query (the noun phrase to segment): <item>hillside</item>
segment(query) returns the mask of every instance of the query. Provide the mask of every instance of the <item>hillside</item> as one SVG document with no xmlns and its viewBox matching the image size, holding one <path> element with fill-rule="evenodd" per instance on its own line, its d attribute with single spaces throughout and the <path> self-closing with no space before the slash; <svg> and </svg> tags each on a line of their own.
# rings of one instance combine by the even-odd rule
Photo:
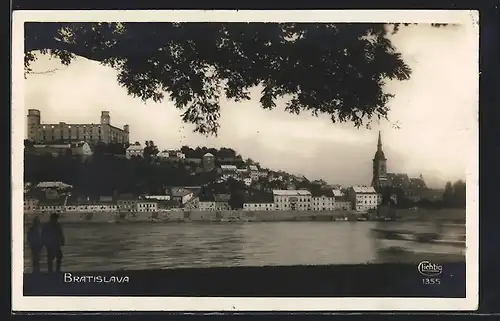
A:
<svg viewBox="0 0 500 321">
<path fill-rule="evenodd" d="M 186 159 L 172 161 L 160 159 L 156 157 L 133 157 L 129 159 L 121 155 L 111 155 L 103 151 L 96 153 L 90 158 L 84 161 L 77 157 L 69 155 L 54 156 L 50 154 L 34 154 L 26 151 L 24 160 L 25 170 L 24 181 L 35 184 L 42 181 L 61 181 L 74 186 L 74 193 L 86 197 L 98 197 L 103 195 L 132 194 L 136 195 L 145 194 L 163 194 L 166 188 L 172 186 L 202 186 L 204 194 L 230 194 L 237 198 L 252 197 L 261 193 L 270 193 L 272 189 L 306 188 L 315 193 L 327 190 L 325 182 L 311 182 L 304 177 L 300 177 L 289 174 L 284 171 L 275 171 L 264 168 L 257 162 L 250 159 L 245 159 L 235 151 L 229 148 L 222 148 L 218 149 L 203 147 L 191 148 L 183 145 L 181 152 L 185 154 Z M 250 165 L 256 166 L 261 174 L 258 179 L 253 180 L 249 186 L 244 184 L 242 178 L 250 175 L 244 172 L 238 179 L 225 177 L 221 172 L 221 165 L 235 165 L 240 171 L 248 169 Z M 207 152 L 215 155 L 215 169 L 208 171 L 204 168 L 201 159 Z"/>
</svg>

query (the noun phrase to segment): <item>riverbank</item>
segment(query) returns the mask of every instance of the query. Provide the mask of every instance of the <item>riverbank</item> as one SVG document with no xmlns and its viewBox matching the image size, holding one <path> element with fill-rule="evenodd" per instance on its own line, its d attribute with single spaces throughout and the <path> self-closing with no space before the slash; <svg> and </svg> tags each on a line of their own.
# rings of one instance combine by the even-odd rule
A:
<svg viewBox="0 0 500 321">
<path fill-rule="evenodd" d="M 443 273 L 439 276 L 440 285 L 424 284 L 422 275 L 418 272 L 416 264 L 398 264 L 331 265 L 311 266 L 288 266 L 193 268 L 152 270 L 139 270 L 92 272 L 88 271 L 73 271 L 69 274 L 24 274 L 24 295 L 29 296 L 211 296 L 234 297 L 347 297 L 465 297 L 465 263 L 443 263 Z M 98 282 L 99 277 L 102 281 Z"/>
</svg>

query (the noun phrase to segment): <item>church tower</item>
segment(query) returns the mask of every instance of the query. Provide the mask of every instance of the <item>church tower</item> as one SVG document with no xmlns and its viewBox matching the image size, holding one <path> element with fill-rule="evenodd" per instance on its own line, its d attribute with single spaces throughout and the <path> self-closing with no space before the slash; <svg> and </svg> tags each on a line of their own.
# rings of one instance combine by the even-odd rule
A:
<svg viewBox="0 0 500 321">
<path fill-rule="evenodd" d="M 373 171 L 372 186 L 377 190 L 383 187 L 387 186 L 387 168 L 386 166 L 387 160 L 382 149 L 382 145 L 381 134 L 379 130 L 378 139 L 377 150 L 373 159 Z"/>
</svg>

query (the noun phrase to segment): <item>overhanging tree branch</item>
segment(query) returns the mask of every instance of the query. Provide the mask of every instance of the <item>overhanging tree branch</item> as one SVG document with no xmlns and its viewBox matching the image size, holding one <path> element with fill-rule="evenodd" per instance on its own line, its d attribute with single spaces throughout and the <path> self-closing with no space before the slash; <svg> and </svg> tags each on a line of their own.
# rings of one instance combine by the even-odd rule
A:
<svg viewBox="0 0 500 321">
<path fill-rule="evenodd" d="M 249 99 L 248 89 L 260 85 L 264 87 L 260 101 L 262 108 L 271 109 L 276 106 L 276 99 L 283 98 L 287 99 L 286 110 L 291 113 L 310 112 L 315 115 L 327 114 L 333 122 L 351 122 L 358 127 L 369 123 L 372 118 L 387 118 L 388 110 L 387 103 L 392 95 L 381 90 L 387 79 L 407 80 L 412 72 L 386 36 L 387 30 L 385 24 L 229 23 L 27 23 L 25 38 L 25 68 L 29 71 L 31 62 L 36 59 L 35 50 L 59 58 L 63 64 L 68 65 L 76 55 L 97 61 L 118 71 L 118 83 L 126 89 L 128 94 L 144 100 L 162 101 L 167 94 L 179 109 L 183 110 L 182 118 L 184 122 L 194 124 L 197 132 L 204 134 L 216 134 L 219 128 L 220 100 L 221 95 L 236 101 Z"/>
</svg>

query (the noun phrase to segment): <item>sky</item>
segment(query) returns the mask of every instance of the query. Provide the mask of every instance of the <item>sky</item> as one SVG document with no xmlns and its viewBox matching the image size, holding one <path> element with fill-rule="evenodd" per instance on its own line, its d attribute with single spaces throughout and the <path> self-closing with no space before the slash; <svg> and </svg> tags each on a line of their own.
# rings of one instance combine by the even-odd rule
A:
<svg viewBox="0 0 500 321">
<path fill-rule="evenodd" d="M 112 125 L 122 128 L 126 124 L 130 124 L 131 142 L 153 140 L 161 150 L 184 146 L 231 147 L 246 158 L 252 158 L 265 167 L 304 175 L 310 179 L 323 179 L 332 184 L 353 185 L 370 185 L 372 173 L 372 159 L 376 150 L 378 131 L 382 133 L 383 148 L 387 159 L 388 172 L 406 173 L 412 177 L 422 175 L 430 187 L 443 188 L 446 181 L 465 179 L 470 149 L 478 123 L 478 85 L 476 35 L 464 26 L 433 28 L 428 25 L 403 27 L 389 38 L 413 71 L 410 81 L 388 81 L 385 91 L 396 95 L 389 103 L 389 121 L 374 122 L 371 129 L 356 128 L 351 124 L 333 124 L 327 116 L 318 118 L 307 115 L 292 115 L 284 112 L 284 102 L 280 101 L 272 112 L 259 107 L 259 88 L 252 91 L 252 99 L 244 102 L 222 101 L 221 106 L 220 130 L 217 137 L 207 137 L 193 132 L 194 126 L 182 122 L 180 114 L 171 101 L 144 103 L 139 99 L 127 95 L 126 90 L 118 85 L 115 70 L 84 58 L 78 58 L 69 66 L 62 66 L 57 60 L 41 55 L 32 66 L 35 73 L 58 69 L 52 73 L 28 75 L 25 81 L 25 114 L 31 108 L 40 110 L 42 123 L 99 123 L 101 110 L 110 111 Z"/>
</svg>

